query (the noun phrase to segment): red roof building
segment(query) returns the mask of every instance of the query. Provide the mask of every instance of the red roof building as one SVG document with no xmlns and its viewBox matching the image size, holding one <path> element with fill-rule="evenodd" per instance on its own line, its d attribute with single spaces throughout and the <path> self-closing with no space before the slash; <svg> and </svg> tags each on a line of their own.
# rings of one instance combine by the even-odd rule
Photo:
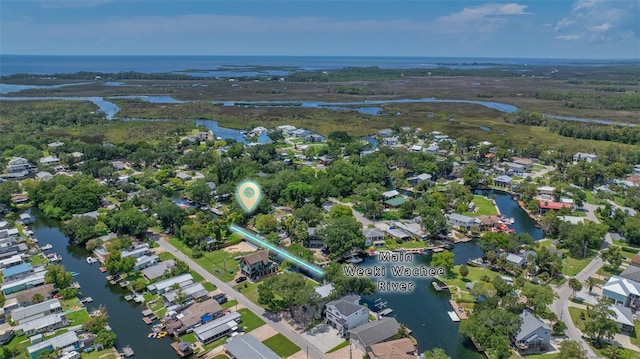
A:
<svg viewBox="0 0 640 359">
<path fill-rule="evenodd" d="M 571 203 L 556 202 L 550 201 L 539 201 L 539 208 L 542 210 L 559 210 L 563 208 L 569 208 L 573 207 Z"/>
</svg>

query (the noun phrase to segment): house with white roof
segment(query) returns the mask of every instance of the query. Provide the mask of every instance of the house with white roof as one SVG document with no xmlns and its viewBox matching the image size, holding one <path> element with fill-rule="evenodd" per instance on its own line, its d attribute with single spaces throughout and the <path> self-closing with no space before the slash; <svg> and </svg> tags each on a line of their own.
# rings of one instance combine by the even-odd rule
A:
<svg viewBox="0 0 640 359">
<path fill-rule="evenodd" d="M 632 310 L 636 310 L 640 308 L 640 283 L 618 276 L 612 276 L 603 286 L 603 297 L 610 299 L 614 304 L 632 308 Z"/>
<path fill-rule="evenodd" d="M 60 161 L 60 160 L 57 156 L 49 155 L 51 156 L 44 157 L 39 159 L 39 162 L 44 165 L 57 165 Z"/>
<path fill-rule="evenodd" d="M 481 222 L 474 218 L 455 213 L 451 213 L 449 214 L 445 214 L 447 224 L 453 227 L 462 227 L 468 229 L 475 226 L 479 226 Z"/>
<path fill-rule="evenodd" d="M 179 284 L 189 281 L 193 282 L 193 278 L 190 273 L 186 273 L 181 275 L 174 277 L 158 282 L 148 285 L 147 288 L 151 293 L 156 293 L 162 294 L 168 289 L 172 288 L 174 284 Z"/>
<path fill-rule="evenodd" d="M 574 162 L 585 161 L 591 163 L 589 162 L 594 162 L 598 160 L 598 156 L 594 153 L 579 153 L 581 152 L 574 154 L 573 159 Z"/>
<path fill-rule="evenodd" d="M 78 337 L 74 331 L 70 331 L 55 337 L 48 339 L 27 347 L 27 350 L 31 359 L 35 359 L 39 352 L 43 350 L 47 350 L 51 351 L 66 348 L 71 347 L 75 350 L 79 350 L 79 341 Z"/>
<path fill-rule="evenodd" d="M 611 305 L 607 308 L 610 309 L 614 314 L 612 318 L 620 328 L 622 333 L 628 334 L 635 331 L 635 322 L 634 315 L 631 308 L 625 307 L 618 305 Z"/>
</svg>

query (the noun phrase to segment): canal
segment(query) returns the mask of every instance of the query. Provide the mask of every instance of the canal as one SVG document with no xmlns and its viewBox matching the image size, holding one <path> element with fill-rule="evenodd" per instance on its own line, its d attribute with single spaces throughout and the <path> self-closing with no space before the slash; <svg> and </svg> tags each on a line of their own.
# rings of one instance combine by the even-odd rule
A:
<svg viewBox="0 0 640 359">
<path fill-rule="evenodd" d="M 151 328 L 142 321 L 141 311 L 146 308 L 134 302 L 127 302 L 124 298 L 126 290 L 118 286 L 111 285 L 105 280 L 106 275 L 98 270 L 99 264 L 88 264 L 85 259 L 92 254 L 83 247 L 71 244 L 66 236 L 61 232 L 59 221 L 46 218 L 42 212 L 36 209 L 30 209 L 36 220 L 31 226 L 40 247 L 49 244 L 53 247 L 49 252 L 55 252 L 62 256 L 61 264 L 65 266 L 66 270 L 80 273 L 73 278 L 82 286 L 80 290 L 85 297 L 93 297 L 93 302 L 87 304 L 87 309 L 91 311 L 96 309 L 101 305 L 106 307 L 110 318 L 108 323 L 117 336 L 116 348 L 121 351 L 122 347 L 128 345 L 134 350 L 136 358 L 179 358 L 170 346 L 171 341 L 168 337 L 161 339 L 148 339 L 147 335 Z"/>
<path fill-rule="evenodd" d="M 417 339 L 420 353 L 438 347 L 444 349 L 451 358 L 479 359 L 485 357 L 476 351 L 471 342 L 458 334 L 459 323 L 452 322 L 447 313 L 452 310 L 449 303 L 450 295 L 449 291 L 437 292 L 431 284 L 432 279 L 428 277 L 414 279 L 415 287 L 414 291 L 409 293 L 387 292 L 381 292 L 363 298 L 363 302 L 367 303 L 369 308 L 373 308 L 374 303 L 378 298 L 387 303 L 387 307 L 393 309 L 391 316 L 412 330 L 412 335 Z M 517 233 L 524 232 L 529 233 L 534 239 L 538 240 L 542 238 L 542 232 L 527 215 L 508 194 L 491 191 L 487 191 L 482 194 L 494 199 L 501 213 L 516 220 L 513 226 Z M 453 250 L 455 265 L 464 264 L 470 259 L 481 257 L 483 253 L 478 245 L 474 241 L 457 244 Z M 413 263 L 409 266 L 430 265 L 430 256 L 414 255 Z M 367 267 L 379 264 L 377 256 L 365 259 L 363 266 Z M 387 267 L 388 280 L 397 281 L 403 280 L 389 275 L 390 271 Z"/>
</svg>

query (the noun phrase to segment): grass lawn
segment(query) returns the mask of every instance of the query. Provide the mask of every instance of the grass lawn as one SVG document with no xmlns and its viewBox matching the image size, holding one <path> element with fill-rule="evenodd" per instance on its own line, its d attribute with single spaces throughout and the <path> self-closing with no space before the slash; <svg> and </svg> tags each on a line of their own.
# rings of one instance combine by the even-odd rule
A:
<svg viewBox="0 0 640 359">
<path fill-rule="evenodd" d="M 271 349 L 278 355 L 283 357 L 287 357 L 301 350 L 300 348 L 284 336 L 281 334 L 277 334 L 263 341 L 263 345 L 264 344 Z"/>
<path fill-rule="evenodd" d="M 16 336 L 7 344 L 2 348 L 8 352 L 15 351 L 20 353 L 15 356 L 16 359 L 28 359 L 29 357 L 27 353 L 26 348 L 31 345 L 29 340 L 26 335 L 19 335 L 21 336 Z"/>
<path fill-rule="evenodd" d="M 207 351 L 217 347 L 223 345 L 228 338 L 227 336 L 224 336 L 216 340 L 205 345 L 204 344 L 204 349 Z"/>
<path fill-rule="evenodd" d="M 33 267 L 46 263 L 44 257 L 39 254 L 37 254 L 32 256 L 31 257 L 31 263 Z"/>
<path fill-rule="evenodd" d="M 459 273 L 460 265 L 454 267 L 447 277 L 437 277 L 440 279 L 444 280 L 448 285 L 453 286 L 457 286 L 460 290 L 465 291 L 466 284 L 475 281 L 480 281 L 480 278 L 484 275 L 486 275 L 493 279 L 493 277 L 499 276 L 499 274 L 487 268 L 476 267 L 466 266 L 469 270 L 469 274 L 464 279 Z"/>
<path fill-rule="evenodd" d="M 220 354 L 212 358 L 215 359 L 228 359 L 228 356 L 227 356 L 223 354 Z"/>
<path fill-rule="evenodd" d="M 258 283 L 252 283 L 244 282 L 233 287 L 238 291 L 241 292 L 244 296 L 256 304 L 261 306 L 263 306 L 258 303 L 258 288 L 260 284 Z"/>
<path fill-rule="evenodd" d="M 476 212 L 467 212 L 463 213 L 463 215 L 475 217 L 475 216 L 486 215 L 493 215 L 498 213 L 491 199 L 480 195 L 474 195 L 473 203 L 475 204 L 476 208 Z"/>
<path fill-rule="evenodd" d="M 86 309 L 81 309 L 83 310 L 80 310 L 68 313 L 65 313 L 66 318 L 71 322 L 70 325 L 71 326 L 79 325 L 83 324 L 90 318 L 89 314 Z"/>
<path fill-rule="evenodd" d="M 202 283 L 205 289 L 210 292 L 215 290 L 216 288 L 216 286 L 214 284 L 210 283 L 207 281 L 203 281 Z"/>
<path fill-rule="evenodd" d="M 349 345 L 349 341 L 344 341 L 335 347 L 326 352 L 328 355 L 328 353 L 332 353 L 345 347 Z"/>
<path fill-rule="evenodd" d="M 167 251 L 163 252 L 162 251 L 159 255 L 158 253 L 158 257 L 160 261 L 164 261 L 172 259 L 175 260 L 175 256 L 169 252 L 165 252 Z"/>
<path fill-rule="evenodd" d="M 105 350 L 97 351 L 93 351 L 89 353 L 82 353 L 82 358 L 84 359 L 88 358 L 89 359 L 116 359 L 117 357 L 112 351 L 111 349 L 103 349 Z"/>
<path fill-rule="evenodd" d="M 191 343 L 195 343 L 197 340 L 194 333 L 193 332 L 184 335 L 180 337 L 180 340 L 186 342 Z"/>
<path fill-rule="evenodd" d="M 244 326 L 246 332 L 249 332 L 265 324 L 265 322 L 255 314 L 246 308 L 238 309 L 238 312 L 241 316 L 242 322 L 243 328 Z"/>
<path fill-rule="evenodd" d="M 548 354 L 544 355 L 529 355 L 525 358 L 530 359 L 560 359 L 560 354 Z"/>
<path fill-rule="evenodd" d="M 593 258 L 592 256 L 588 256 L 587 258 L 583 259 L 576 259 L 572 257 L 568 256 L 563 260 L 562 274 L 569 276 L 574 276 L 587 266 L 588 264 Z"/>
<path fill-rule="evenodd" d="M 193 259 L 206 270 L 225 282 L 232 280 L 234 278 L 237 271 L 239 260 L 233 259 L 245 253 L 229 253 L 222 250 L 218 250 L 210 252 L 205 252 L 202 258 Z M 185 254 L 191 257 L 192 250 L 176 238 L 171 238 L 170 243 Z"/>
<path fill-rule="evenodd" d="M 61 304 L 62 304 L 63 311 L 71 310 L 73 307 L 77 307 L 82 306 L 82 305 L 81 301 L 76 297 L 72 297 L 74 298 L 64 299 Z"/>
<path fill-rule="evenodd" d="M 238 304 L 237 300 L 231 300 L 226 302 L 221 305 L 222 308 L 227 309 L 236 306 Z"/>
<path fill-rule="evenodd" d="M 590 191 L 585 191 L 586 197 L 586 201 L 587 203 L 595 205 L 598 204 L 598 200 L 595 198 L 594 194 Z"/>
<path fill-rule="evenodd" d="M 572 320 L 578 329 L 582 331 L 584 328 L 586 321 L 581 319 L 580 318 L 581 313 L 585 313 L 585 318 L 588 318 L 587 311 L 587 310 L 570 306 L 569 307 L 569 312 L 572 319 Z"/>
<path fill-rule="evenodd" d="M 400 247 L 403 248 L 407 249 L 420 248 L 425 248 L 427 245 L 428 244 L 423 241 L 411 241 L 407 242 L 404 242 L 400 244 Z"/>
<path fill-rule="evenodd" d="M 607 265 L 606 265 L 602 267 L 597 271 L 597 274 L 607 277 L 610 277 L 614 275 L 618 275 L 623 271 L 618 268 L 619 269 L 614 269 Z"/>
</svg>

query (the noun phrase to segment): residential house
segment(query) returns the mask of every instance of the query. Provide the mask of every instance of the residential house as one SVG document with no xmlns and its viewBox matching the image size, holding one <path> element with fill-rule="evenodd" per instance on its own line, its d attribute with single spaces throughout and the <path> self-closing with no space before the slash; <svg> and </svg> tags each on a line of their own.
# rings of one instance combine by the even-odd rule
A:
<svg viewBox="0 0 640 359">
<path fill-rule="evenodd" d="M 525 166 L 512 162 L 504 162 L 503 161 L 502 166 L 506 166 L 508 174 L 509 173 L 518 174 L 522 174 L 526 172 Z"/>
<path fill-rule="evenodd" d="M 52 351 L 55 350 L 72 347 L 75 351 L 79 349 L 79 339 L 74 331 L 70 331 L 60 335 L 29 346 L 27 350 L 31 359 L 35 359 L 40 352 L 44 350 Z"/>
<path fill-rule="evenodd" d="M 390 228 L 386 230 L 386 233 L 390 235 L 392 238 L 397 239 L 401 241 L 403 241 L 407 240 L 411 238 L 411 234 L 401 229 L 390 227 Z"/>
<path fill-rule="evenodd" d="M 445 214 L 447 224 L 453 227 L 461 227 L 467 229 L 478 226 L 482 223 L 474 218 L 455 213 L 451 213 L 449 214 Z"/>
<path fill-rule="evenodd" d="M 559 210 L 563 208 L 567 208 L 570 209 L 573 207 L 571 203 L 567 203 L 550 201 L 539 201 L 539 211 L 541 214 L 545 213 L 550 210 Z"/>
<path fill-rule="evenodd" d="M 184 181 L 188 181 L 192 179 L 192 176 L 187 173 L 183 172 L 178 172 L 176 175 L 177 178 Z"/>
<path fill-rule="evenodd" d="M 321 228 L 317 227 L 310 227 L 308 228 L 307 229 L 307 238 L 304 242 L 304 246 L 311 249 L 323 248 L 325 246 L 323 240 L 317 235 L 317 231 Z"/>
<path fill-rule="evenodd" d="M 395 318 L 387 317 L 380 318 L 381 319 L 364 324 L 349 331 L 350 341 L 362 354 L 366 354 L 371 350 L 371 346 L 380 343 L 392 340 L 398 332 L 400 325 Z"/>
<path fill-rule="evenodd" d="M 29 197 L 27 195 L 21 194 L 16 194 L 18 195 L 14 195 L 11 197 L 11 201 L 16 204 L 23 204 L 28 202 L 29 201 Z"/>
<path fill-rule="evenodd" d="M 40 285 L 44 284 L 46 271 L 42 270 L 43 271 L 38 271 L 24 278 L 15 281 L 3 283 L 0 287 L 0 290 L 6 295 L 14 293 L 27 289 Z"/>
<path fill-rule="evenodd" d="M 610 305 L 608 308 L 615 314 L 612 318 L 617 324 L 620 328 L 621 332 L 626 334 L 635 333 L 635 322 L 634 315 L 631 308 L 625 307 L 618 305 Z"/>
<path fill-rule="evenodd" d="M 9 161 L 6 167 L 7 173 L 21 173 L 29 170 L 31 166 L 27 160 L 21 157 L 15 157 L 10 160 Z"/>
<path fill-rule="evenodd" d="M 490 229 L 494 227 L 498 227 L 502 225 L 502 220 L 500 216 L 496 215 L 483 215 L 476 217 L 476 219 L 481 222 L 481 225 L 483 229 Z"/>
<path fill-rule="evenodd" d="M 409 150 L 411 152 L 422 152 L 422 145 L 418 144 L 415 144 L 411 146 Z"/>
<path fill-rule="evenodd" d="M 180 304 L 186 301 L 191 300 L 200 301 L 207 298 L 208 292 L 201 283 L 190 283 L 179 288 L 163 293 L 163 302 L 166 308 L 167 307 L 174 304 Z"/>
<path fill-rule="evenodd" d="M 121 251 L 121 257 L 124 258 L 128 257 L 137 258 L 150 254 L 149 247 L 148 243 L 143 243 L 138 245 L 134 246 L 130 249 Z"/>
<path fill-rule="evenodd" d="M 221 317 L 208 322 L 200 326 L 194 328 L 193 332 L 197 340 L 198 340 L 205 344 L 230 334 L 238 329 L 238 325 L 242 320 L 240 314 L 237 312 L 230 312 Z"/>
<path fill-rule="evenodd" d="M 232 359 L 248 359 L 252 358 L 269 359 L 280 359 L 281 357 L 268 347 L 250 334 L 236 336 L 227 343 L 224 346 L 226 352 Z"/>
<path fill-rule="evenodd" d="M 3 275 L 3 282 L 9 282 L 16 281 L 29 276 L 36 272 L 33 270 L 31 263 L 25 263 L 19 265 L 13 266 L 5 269 L 1 272 Z"/>
<path fill-rule="evenodd" d="M 527 171 L 532 167 L 533 161 L 532 159 L 528 158 L 515 157 L 512 162 L 519 165 L 523 166 L 524 170 Z"/>
<path fill-rule="evenodd" d="M 324 136 L 318 134 L 312 133 L 305 137 L 305 142 L 314 143 L 320 143 L 325 141 L 325 140 Z"/>
<path fill-rule="evenodd" d="M 382 143 L 384 146 L 388 146 L 393 147 L 391 146 L 396 146 L 399 144 L 399 140 L 398 137 L 386 137 L 382 139 Z"/>
<path fill-rule="evenodd" d="M 635 164 L 632 170 L 632 175 L 640 175 L 640 164 L 637 164 L 636 166 Z"/>
<path fill-rule="evenodd" d="M 122 161 L 110 161 L 111 165 L 118 171 L 120 171 L 126 169 L 126 164 Z"/>
<path fill-rule="evenodd" d="M 542 186 L 537 188 L 538 195 L 542 197 L 549 198 L 553 198 L 555 190 L 555 187 L 547 186 Z"/>
<path fill-rule="evenodd" d="M 368 247 L 373 245 L 374 246 L 379 247 L 384 245 L 385 243 L 384 235 L 381 231 L 376 228 L 365 228 L 362 230 L 364 237 L 365 235 L 365 245 Z"/>
<path fill-rule="evenodd" d="M 404 197 L 393 197 L 395 198 L 388 199 L 383 202 L 384 206 L 387 208 L 397 208 L 399 207 L 407 201 Z"/>
<path fill-rule="evenodd" d="M 67 325 L 68 322 L 64 313 L 55 313 L 45 316 L 36 318 L 32 320 L 25 322 L 24 321 L 19 325 L 15 327 L 16 334 L 20 335 L 24 334 L 28 337 L 38 334 L 47 332 L 54 331 Z"/>
<path fill-rule="evenodd" d="M 640 267 L 633 265 L 633 261 L 631 265 L 626 267 L 619 275 L 620 277 L 628 279 L 638 283 L 640 283 Z"/>
<path fill-rule="evenodd" d="M 45 301 L 25 307 L 18 308 L 11 311 L 10 315 L 13 322 L 20 324 L 27 322 L 34 318 L 41 317 L 46 315 L 58 313 L 62 313 L 62 305 L 58 299 L 52 299 Z"/>
<path fill-rule="evenodd" d="M 410 186 L 414 187 L 418 185 L 418 183 L 425 181 L 431 181 L 432 179 L 432 175 L 426 173 L 422 173 L 418 175 L 413 177 L 410 177 L 406 180 L 409 182 Z"/>
<path fill-rule="evenodd" d="M 580 224 L 584 224 L 585 222 L 585 220 L 589 220 L 589 219 L 585 217 L 571 216 L 557 216 L 558 219 L 562 221 L 570 223 L 574 225 Z"/>
<path fill-rule="evenodd" d="M 417 356 L 416 347 L 409 338 L 403 338 L 376 344 L 370 346 L 370 349 L 367 354 L 369 359 L 415 359 Z"/>
<path fill-rule="evenodd" d="M 38 294 L 42 296 L 43 301 L 46 301 L 52 299 L 53 295 L 56 291 L 56 290 L 53 284 L 46 284 L 39 286 L 35 287 L 15 293 L 6 297 L 6 299 L 16 298 L 17 302 L 20 307 L 26 307 L 34 304 L 32 301 L 35 295 Z"/>
<path fill-rule="evenodd" d="M 25 212 L 25 213 L 20 214 L 20 216 L 19 217 L 21 222 L 26 225 L 32 224 L 34 221 L 34 220 L 30 213 Z"/>
<path fill-rule="evenodd" d="M 598 160 L 598 156 L 594 153 L 578 153 L 574 154 L 573 159 L 574 162 L 585 161 L 591 163 L 589 162 L 594 162 Z"/>
<path fill-rule="evenodd" d="M 391 191 L 386 191 L 382 193 L 382 196 L 387 199 L 393 198 L 399 195 L 400 193 L 396 190 L 389 190 Z"/>
<path fill-rule="evenodd" d="M 60 160 L 57 156 L 51 155 L 50 156 L 44 157 L 39 159 L 40 164 L 48 166 L 54 166 L 59 164 Z"/>
<path fill-rule="evenodd" d="M 166 291 L 172 289 L 174 284 L 180 285 L 182 283 L 189 282 L 193 282 L 193 278 L 190 273 L 187 273 L 177 276 L 158 282 L 151 284 L 147 286 L 147 290 L 153 294 L 157 293 L 162 295 Z"/>
<path fill-rule="evenodd" d="M 159 257 L 156 255 L 142 255 L 144 256 L 137 257 L 134 266 L 134 271 L 138 271 L 157 264 L 158 262 Z"/>
<path fill-rule="evenodd" d="M 42 172 L 38 172 L 35 177 L 37 180 L 46 181 L 53 179 L 53 175 L 49 172 L 43 171 Z"/>
<path fill-rule="evenodd" d="M 603 293 L 603 297 L 610 299 L 614 304 L 632 308 L 633 311 L 640 309 L 640 283 L 629 279 L 614 275 L 603 285 L 602 289 Z"/>
<path fill-rule="evenodd" d="M 55 149 L 63 146 L 64 144 L 65 143 L 60 141 L 56 141 L 48 144 L 48 148 L 53 149 Z"/>
<path fill-rule="evenodd" d="M 524 310 L 521 314 L 522 321 L 519 332 L 512 338 L 512 341 L 520 353 L 537 353 L 545 351 L 550 347 L 551 329 L 548 325 L 527 310 Z"/>
<path fill-rule="evenodd" d="M 521 267 L 525 265 L 527 263 L 527 259 L 524 257 L 518 254 L 511 253 L 507 253 L 505 259 L 507 261 L 512 263 L 517 266 Z"/>
<path fill-rule="evenodd" d="M 393 130 L 391 129 L 385 129 L 378 131 L 378 133 L 377 134 L 382 137 L 389 137 L 393 134 Z"/>
<path fill-rule="evenodd" d="M 275 273 L 277 270 L 277 265 L 269 257 L 269 250 L 265 249 L 241 257 L 239 265 L 241 274 L 254 281 L 265 277 Z"/>
<path fill-rule="evenodd" d="M 349 295 L 342 298 L 327 303 L 325 309 L 325 314 L 328 324 L 337 329 L 339 334 L 343 336 L 347 335 L 349 330 L 353 329 L 368 322 L 369 309 L 359 304 L 360 300 L 360 296 L 354 295 Z"/>
<path fill-rule="evenodd" d="M 163 261 L 149 267 L 142 269 L 142 273 L 144 277 L 151 281 L 161 277 L 170 271 L 172 267 L 176 264 L 173 259 L 168 259 L 170 260 Z"/>
<path fill-rule="evenodd" d="M 513 179 L 509 176 L 505 175 L 501 175 L 501 176 L 494 178 L 494 185 L 497 186 L 502 187 L 511 188 Z"/>
<path fill-rule="evenodd" d="M 439 149 L 439 145 L 436 143 L 431 143 L 424 151 L 429 154 L 433 154 L 434 155 L 438 154 Z"/>
<path fill-rule="evenodd" d="M 169 322 L 168 327 L 169 331 L 174 334 L 180 336 L 196 326 L 204 324 L 221 316 L 224 314 L 223 309 L 218 302 L 212 299 L 211 299 L 200 302 L 197 302 L 182 310 L 180 314 L 175 316 L 174 320 Z"/>
<path fill-rule="evenodd" d="M 327 156 L 325 155 L 318 157 L 318 164 L 320 164 L 326 166 L 327 166 L 331 164 L 333 160 Z"/>
</svg>

